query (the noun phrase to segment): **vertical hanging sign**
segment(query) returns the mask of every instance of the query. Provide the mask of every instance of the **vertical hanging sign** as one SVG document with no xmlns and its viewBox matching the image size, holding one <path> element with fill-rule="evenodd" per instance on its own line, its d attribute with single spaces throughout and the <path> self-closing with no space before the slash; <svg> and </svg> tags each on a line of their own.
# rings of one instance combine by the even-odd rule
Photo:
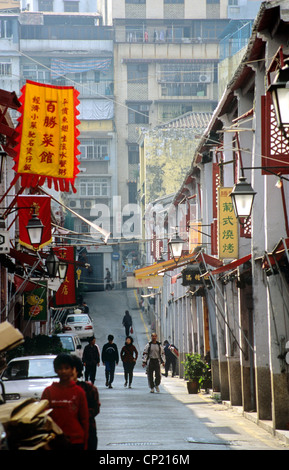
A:
<svg viewBox="0 0 289 470">
<path fill-rule="evenodd" d="M 76 284 L 76 277 L 74 261 L 75 261 L 75 247 L 57 247 L 53 249 L 53 250 L 57 257 L 64 260 L 68 262 L 68 268 L 65 280 L 64 280 L 56 293 L 54 297 L 54 306 L 57 307 L 72 306 L 76 305 L 77 301 Z"/>
<path fill-rule="evenodd" d="M 219 253 L 219 259 L 234 259 L 238 258 L 238 222 L 234 212 L 232 201 L 230 195 L 232 188 L 228 188 L 218 187 L 218 231 Z"/>
<path fill-rule="evenodd" d="M 16 173 L 13 184 L 20 178 L 22 187 L 41 186 L 46 182 L 50 188 L 53 182 L 56 190 L 69 192 L 70 185 L 75 193 L 74 183 L 76 176 L 79 172 L 78 168 L 79 162 L 77 158 L 79 142 L 78 138 L 79 132 L 76 126 L 79 124 L 77 106 L 79 102 L 77 97 L 79 93 L 72 87 L 61 87 L 37 83 L 27 80 L 26 84 L 22 89 L 20 113 L 17 141 L 15 163 L 14 169 Z"/>
</svg>

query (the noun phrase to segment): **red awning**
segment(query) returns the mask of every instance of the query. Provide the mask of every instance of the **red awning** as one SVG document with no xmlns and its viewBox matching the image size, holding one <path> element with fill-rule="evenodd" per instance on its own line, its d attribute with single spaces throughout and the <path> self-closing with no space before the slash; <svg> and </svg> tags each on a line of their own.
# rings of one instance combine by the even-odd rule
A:
<svg viewBox="0 0 289 470">
<path fill-rule="evenodd" d="M 270 263 L 272 267 L 273 266 L 277 263 L 276 262 L 280 261 L 287 251 L 288 254 L 289 244 L 289 238 L 285 238 L 280 240 L 272 252 L 273 253 L 269 253 L 264 257 L 262 265 L 262 269 L 266 269 L 270 268 Z"/>
<path fill-rule="evenodd" d="M 15 249 L 11 248 L 10 251 L 9 256 L 20 262 L 22 264 L 26 264 L 30 266 L 33 266 L 39 259 L 38 257 L 28 253 L 18 251 Z M 43 270 L 43 265 L 41 262 L 37 268 L 37 270 Z"/>
<path fill-rule="evenodd" d="M 211 271 L 211 274 L 216 275 L 214 274 L 218 274 L 232 270 L 245 263 L 251 259 L 251 254 L 248 255 L 235 261 L 234 261 L 216 269 L 216 270 Z"/>
<path fill-rule="evenodd" d="M 209 265 L 217 268 L 223 266 L 223 262 L 217 258 L 214 257 L 206 254 L 207 253 L 200 253 L 197 257 L 196 259 L 199 261 L 201 261 L 203 256 L 204 261 Z"/>
</svg>

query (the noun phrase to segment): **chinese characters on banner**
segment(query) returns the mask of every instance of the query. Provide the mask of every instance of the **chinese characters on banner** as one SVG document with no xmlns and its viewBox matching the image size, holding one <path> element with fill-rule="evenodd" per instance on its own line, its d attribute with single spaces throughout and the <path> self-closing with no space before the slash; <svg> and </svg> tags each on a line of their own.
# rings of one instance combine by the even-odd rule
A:
<svg viewBox="0 0 289 470">
<path fill-rule="evenodd" d="M 79 124 L 77 106 L 79 102 L 77 97 L 79 93 L 72 87 L 63 87 L 41 84 L 27 80 L 26 84 L 22 89 L 20 113 L 16 151 L 15 164 L 14 168 L 16 175 L 12 183 L 13 185 L 20 176 L 22 187 L 31 187 L 42 186 L 46 181 L 50 188 L 53 182 L 56 190 L 69 192 L 71 183 L 73 191 L 75 192 L 74 184 L 76 176 L 79 172 L 78 168 L 79 162 L 77 158 L 79 142 L 78 138 L 79 132 L 76 126 Z"/>
<path fill-rule="evenodd" d="M 54 297 L 54 307 L 72 306 L 76 305 L 77 301 L 76 286 L 76 277 L 74 261 L 75 261 L 75 247 L 56 247 L 52 249 L 56 255 L 60 260 L 62 259 L 68 262 L 68 268 L 65 280 L 62 283 L 59 288 Z"/>
<path fill-rule="evenodd" d="M 218 192 L 218 223 L 219 231 L 218 229 L 219 252 L 219 259 L 234 259 L 238 258 L 238 223 L 234 211 L 232 201 L 230 195 L 232 188 L 227 188 L 219 187 Z"/>
<path fill-rule="evenodd" d="M 51 235 L 51 200 L 50 196 L 38 195 L 17 195 L 17 205 L 19 209 L 19 241 L 21 245 L 25 246 L 30 249 L 33 249 L 33 246 L 31 245 L 29 236 L 26 227 L 34 212 L 37 216 L 42 222 L 44 226 L 42 234 L 41 242 L 38 248 L 39 249 L 51 243 L 52 236 Z"/>
</svg>

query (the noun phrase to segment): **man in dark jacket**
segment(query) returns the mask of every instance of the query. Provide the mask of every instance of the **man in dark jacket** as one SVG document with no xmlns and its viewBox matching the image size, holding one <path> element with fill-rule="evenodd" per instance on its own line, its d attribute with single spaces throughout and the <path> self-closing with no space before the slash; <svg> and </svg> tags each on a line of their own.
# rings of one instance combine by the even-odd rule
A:
<svg viewBox="0 0 289 470">
<path fill-rule="evenodd" d="M 118 365 L 119 359 L 119 355 L 117 345 L 113 342 L 114 338 L 114 336 L 112 335 L 108 335 L 108 343 L 105 344 L 102 349 L 102 361 L 105 366 L 106 385 L 110 388 L 112 388 L 112 383 L 114 379 L 114 376 L 115 366 Z"/>
<path fill-rule="evenodd" d="M 85 379 L 86 381 L 90 380 L 92 384 L 94 384 L 97 368 L 100 364 L 100 353 L 99 348 L 95 343 L 95 338 L 94 336 L 89 339 L 89 344 L 85 346 L 82 358 L 82 361 L 85 367 Z"/>
</svg>

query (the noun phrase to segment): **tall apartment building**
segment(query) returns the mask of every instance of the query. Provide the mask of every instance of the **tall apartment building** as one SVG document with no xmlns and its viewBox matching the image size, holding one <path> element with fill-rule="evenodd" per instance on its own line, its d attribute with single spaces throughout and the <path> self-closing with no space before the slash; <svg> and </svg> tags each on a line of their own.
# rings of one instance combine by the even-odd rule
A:
<svg viewBox="0 0 289 470">
<path fill-rule="evenodd" d="M 194 2 L 186 0 L 161 0 L 157 2 L 150 0 L 120 0 L 116 2 L 105 0 L 99 0 L 98 7 L 105 24 L 113 25 L 115 34 L 114 53 L 114 73 L 115 77 L 114 88 L 116 104 L 115 111 L 115 119 L 118 136 L 119 172 L 119 191 L 123 205 L 136 202 L 136 194 L 139 158 L 137 142 L 141 128 L 152 128 L 190 111 L 203 112 L 211 112 L 216 106 L 218 99 L 218 76 L 217 71 L 219 52 L 219 36 L 229 22 L 227 12 L 228 0 L 214 1 L 199 0 L 197 10 Z"/>
<path fill-rule="evenodd" d="M 84 13 L 74 12 L 32 11 L 31 10 L 16 13 L 0 12 L 0 88 L 14 92 L 20 97 L 22 87 L 27 79 L 42 83 L 64 86 L 74 86 L 79 92 L 80 145 L 79 150 L 80 172 L 76 180 L 77 194 L 58 193 L 54 195 L 63 201 L 67 206 L 87 219 L 94 222 L 98 214 L 92 209 L 98 203 L 110 208 L 114 196 L 118 194 L 117 176 L 118 172 L 117 166 L 116 135 L 114 123 L 113 79 L 113 36 L 111 27 L 101 27 L 101 16 L 95 12 Z M 111 267 L 111 247 L 96 248 L 88 245 L 87 250 L 91 250 L 90 261 L 93 267 L 86 285 L 102 287 L 105 267 Z M 83 240 L 90 227 L 71 212 L 67 211 L 68 218 L 67 227 L 80 234 L 79 238 Z M 92 243 L 97 245 L 97 239 L 93 238 Z M 76 2 L 53 2 L 59 4 Z"/>
</svg>

